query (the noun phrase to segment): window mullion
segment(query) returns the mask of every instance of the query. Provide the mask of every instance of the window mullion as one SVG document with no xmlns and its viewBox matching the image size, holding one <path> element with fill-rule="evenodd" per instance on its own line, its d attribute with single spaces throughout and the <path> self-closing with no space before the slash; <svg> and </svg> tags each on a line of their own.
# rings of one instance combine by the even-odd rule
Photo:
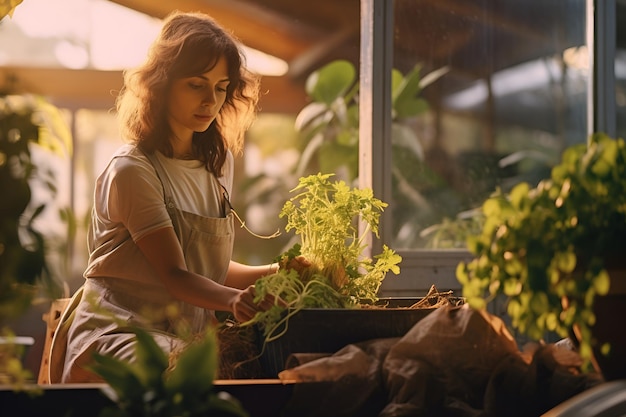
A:
<svg viewBox="0 0 626 417">
<path fill-rule="evenodd" d="M 391 76 L 393 49 L 393 0 L 361 0 L 361 50 L 360 69 L 359 124 L 359 187 L 372 188 L 375 196 L 389 203 L 392 197 L 391 182 Z M 369 237 L 370 249 L 376 253 L 380 252 L 382 242 L 391 242 L 391 209 L 388 207 L 381 217 L 379 226 L 381 239 L 374 242 Z"/>
<path fill-rule="evenodd" d="M 590 55 L 590 65 L 591 73 L 589 77 L 588 110 L 588 125 L 589 133 L 598 132 L 603 132 L 615 137 L 616 131 L 615 73 L 616 18 L 616 7 L 615 0 L 587 0 L 587 43 Z"/>
</svg>

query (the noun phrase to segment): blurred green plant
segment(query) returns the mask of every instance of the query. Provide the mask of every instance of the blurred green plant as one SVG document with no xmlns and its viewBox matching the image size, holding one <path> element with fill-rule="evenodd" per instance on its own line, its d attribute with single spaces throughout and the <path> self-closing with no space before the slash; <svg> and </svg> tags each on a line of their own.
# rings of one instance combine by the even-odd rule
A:
<svg viewBox="0 0 626 417">
<path fill-rule="evenodd" d="M 443 67 L 424 75 L 420 65 L 416 65 L 405 74 L 396 69 L 392 69 L 391 80 L 392 124 L 391 128 L 392 162 L 391 172 L 394 201 L 391 209 L 394 220 L 392 233 L 396 240 L 395 245 L 405 247 L 423 246 L 427 238 L 420 234 L 421 230 L 433 224 L 439 223 L 444 215 L 453 216 L 452 210 L 459 205 L 459 195 L 450 188 L 445 179 L 431 169 L 424 159 L 424 150 L 413 123 L 429 111 L 430 105 L 423 96 L 423 90 L 448 73 L 448 67 Z M 358 177 L 359 145 L 359 86 L 356 70 L 351 62 L 344 60 L 336 60 L 315 71 L 307 78 L 305 88 L 311 102 L 298 113 L 295 124 L 304 144 L 296 171 L 297 176 L 321 172 L 334 172 L 340 178 L 350 183 Z"/>
<path fill-rule="evenodd" d="M 245 417 L 249 415 L 236 398 L 225 392 L 215 392 L 214 381 L 218 372 L 218 344 L 215 332 L 210 328 L 200 336 L 184 344 L 183 348 L 174 351 L 169 355 L 160 347 L 148 331 L 138 327 L 132 329 L 137 338 L 135 346 L 136 359 L 133 363 L 105 355 L 94 354 L 91 370 L 102 377 L 109 384 L 103 391 L 116 405 L 103 409 L 100 417 L 201 417 L 216 416 L 223 417 L 232 416 Z"/>
<path fill-rule="evenodd" d="M 596 295 L 605 295 L 609 289 L 610 279 L 606 269 L 607 263 L 621 256 L 626 247 L 626 145 L 623 139 L 614 139 L 604 134 L 598 133 L 590 136 L 588 143 L 573 145 L 566 148 L 559 163 L 552 169 L 550 178 L 542 181 L 534 188 L 527 183 L 519 183 L 508 194 L 498 191 L 482 205 L 483 225 L 481 232 L 468 238 L 468 248 L 475 256 L 472 261 L 459 263 L 456 276 L 463 287 L 463 295 L 472 307 L 482 309 L 499 294 L 508 298 L 507 312 L 512 321 L 512 326 L 535 340 L 540 340 L 550 331 L 566 338 L 575 324 L 581 330 L 580 351 L 583 358 L 590 359 L 592 352 L 592 339 L 591 330 L 596 320 L 592 307 Z M 606 352 L 607 346 L 598 346 L 601 351 Z"/>
<path fill-rule="evenodd" d="M 420 232 L 420 236 L 424 238 L 427 243 L 426 248 L 435 249 L 462 249 L 466 248 L 466 242 L 469 236 L 479 234 L 483 226 L 484 218 L 480 209 L 471 209 L 460 212 L 454 219 L 444 217 L 440 223 L 427 227 Z"/>
<path fill-rule="evenodd" d="M 6 320 L 14 318 L 25 312 L 30 307 L 33 300 L 42 290 L 51 297 L 57 297 L 61 287 L 53 275 L 47 258 L 50 248 L 48 237 L 35 225 L 45 209 L 54 204 L 57 188 L 54 172 L 46 169 L 45 164 L 36 162 L 33 153 L 36 149 L 69 157 L 72 150 L 71 134 L 58 109 L 41 97 L 29 95 L 0 95 L 0 188 L 2 195 L 0 202 L 0 327 L 0 336 L 5 336 L 10 341 L 14 333 L 6 327 Z M 23 369 L 15 367 L 17 357 L 6 354 L 1 357 L 0 373 L 18 382 L 24 379 Z M 42 187 L 48 191 L 49 197 L 43 202 L 32 203 L 33 187 Z M 71 212 L 67 209 L 61 209 L 61 216 L 71 229 Z"/>
<path fill-rule="evenodd" d="M 56 285 L 46 258 L 48 248 L 45 234 L 35 225 L 38 218 L 52 202 L 57 193 L 57 186 L 54 172 L 45 169 L 45 164 L 37 164 L 33 157 L 33 146 L 59 155 L 68 156 L 72 153 L 71 134 L 58 109 L 41 97 L 20 95 L 0 95 L 0 187 L 3 191 L 3 197 L 0 201 L 0 320 L 20 314 L 29 306 L 33 297 L 40 288 L 55 289 Z M 42 203 L 32 204 L 34 182 L 48 190 L 51 198 Z M 60 215 L 69 221 L 67 209 L 62 209 Z"/>
<path fill-rule="evenodd" d="M 299 112 L 296 118 L 296 128 L 303 136 L 305 144 L 296 173 L 297 177 L 303 175 L 315 156 L 318 166 L 316 170 L 320 172 L 346 172 L 339 177 L 351 182 L 358 174 L 359 112 L 358 92 L 359 88 L 356 70 L 353 64 L 346 60 L 336 60 L 311 73 L 306 81 L 305 90 L 311 99 L 310 103 Z M 401 121 L 425 112 L 430 108 L 427 101 L 420 96 L 423 89 L 447 73 L 447 66 L 422 77 L 420 66 L 416 66 L 404 76 L 397 68 L 392 71 L 392 144 L 419 159 L 423 158 L 423 149 L 414 131 Z"/>
<path fill-rule="evenodd" d="M 27 383 L 31 382 L 33 376 L 31 372 L 22 366 L 22 359 L 26 349 L 26 345 L 20 342 L 10 329 L 4 329 L 0 335 L 0 385 L 12 385 L 15 389 L 20 390 L 24 388 Z"/>
</svg>

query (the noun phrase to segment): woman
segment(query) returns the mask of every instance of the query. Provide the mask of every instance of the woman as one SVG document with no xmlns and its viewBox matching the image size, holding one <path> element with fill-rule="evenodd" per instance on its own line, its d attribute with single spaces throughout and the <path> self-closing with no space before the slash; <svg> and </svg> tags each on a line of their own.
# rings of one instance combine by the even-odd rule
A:
<svg viewBox="0 0 626 417">
<path fill-rule="evenodd" d="M 55 361 L 63 363 L 63 372 L 51 370 L 51 382 L 94 382 L 100 379 L 86 368 L 94 351 L 132 360 L 134 353 L 134 335 L 130 330 L 133 325 L 149 326 L 157 342 L 169 352 L 177 346 L 176 327 L 184 324 L 191 332 L 202 332 L 214 317 L 213 311 L 229 311 L 239 321 L 249 320 L 258 311 L 269 308 L 275 301 L 267 299 L 255 304 L 253 283 L 262 276 L 277 271 L 277 265 L 249 266 L 231 261 L 234 227 L 228 199 L 233 182 L 233 154 L 241 151 L 244 132 L 254 116 L 258 97 L 258 79 L 244 68 L 237 42 L 207 15 L 175 12 L 168 17 L 143 66 L 125 73 L 125 83 L 116 103 L 124 139 L 131 141 L 118 150 L 97 180 L 89 239 L 90 258 L 85 273 L 85 284 L 66 313 L 53 345 L 67 345 L 64 358 L 53 348 L 51 368 Z"/>
</svg>

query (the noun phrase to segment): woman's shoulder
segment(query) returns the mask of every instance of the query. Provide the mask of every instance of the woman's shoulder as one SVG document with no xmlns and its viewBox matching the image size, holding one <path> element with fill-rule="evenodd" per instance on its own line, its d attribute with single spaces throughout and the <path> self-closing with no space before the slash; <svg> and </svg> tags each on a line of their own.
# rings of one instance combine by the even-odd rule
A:
<svg viewBox="0 0 626 417">
<path fill-rule="evenodd" d="M 118 178 L 127 178 L 135 176 L 144 178 L 156 176 L 154 169 L 150 161 L 143 151 L 133 145 L 128 144 L 122 146 L 115 151 L 109 161 L 102 175 L 111 179 Z"/>
<path fill-rule="evenodd" d="M 112 156 L 112 159 L 116 159 L 125 160 L 131 162 L 135 161 L 136 162 L 148 161 L 148 158 L 144 152 L 140 148 L 135 145 L 129 144 L 124 144 L 117 149 Z"/>
<path fill-rule="evenodd" d="M 143 151 L 136 146 L 128 144 L 126 144 L 117 149 L 111 158 L 109 166 L 110 165 L 119 169 L 128 169 L 132 170 L 137 168 L 142 169 L 151 166 L 151 162 Z"/>
</svg>

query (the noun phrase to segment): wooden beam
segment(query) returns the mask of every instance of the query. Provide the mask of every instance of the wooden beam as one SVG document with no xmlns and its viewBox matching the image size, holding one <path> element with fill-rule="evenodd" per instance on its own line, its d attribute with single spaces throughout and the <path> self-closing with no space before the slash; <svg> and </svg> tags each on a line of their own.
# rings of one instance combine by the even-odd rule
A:
<svg viewBox="0 0 626 417">
<path fill-rule="evenodd" d="M 59 68 L 17 67 L 1 67 L 0 72 L 0 86 L 4 87 L 12 93 L 28 93 L 46 96 L 57 105 L 64 107 L 72 108 L 110 109 L 114 107 L 116 93 L 123 84 L 122 71 L 75 70 Z"/>
<path fill-rule="evenodd" d="M 7 90 L 12 93 L 29 93 L 41 95 L 49 98 L 52 102 L 61 107 L 109 110 L 114 108 L 116 95 L 123 83 L 122 71 L 76 70 L 56 68 L 14 67 L 1 67 L 0 72 L 0 90 Z M 261 87 L 263 94 L 260 100 L 261 112 L 287 113 L 295 114 L 306 104 L 307 98 L 302 84 L 294 82 L 287 77 L 263 77 Z"/>
</svg>

